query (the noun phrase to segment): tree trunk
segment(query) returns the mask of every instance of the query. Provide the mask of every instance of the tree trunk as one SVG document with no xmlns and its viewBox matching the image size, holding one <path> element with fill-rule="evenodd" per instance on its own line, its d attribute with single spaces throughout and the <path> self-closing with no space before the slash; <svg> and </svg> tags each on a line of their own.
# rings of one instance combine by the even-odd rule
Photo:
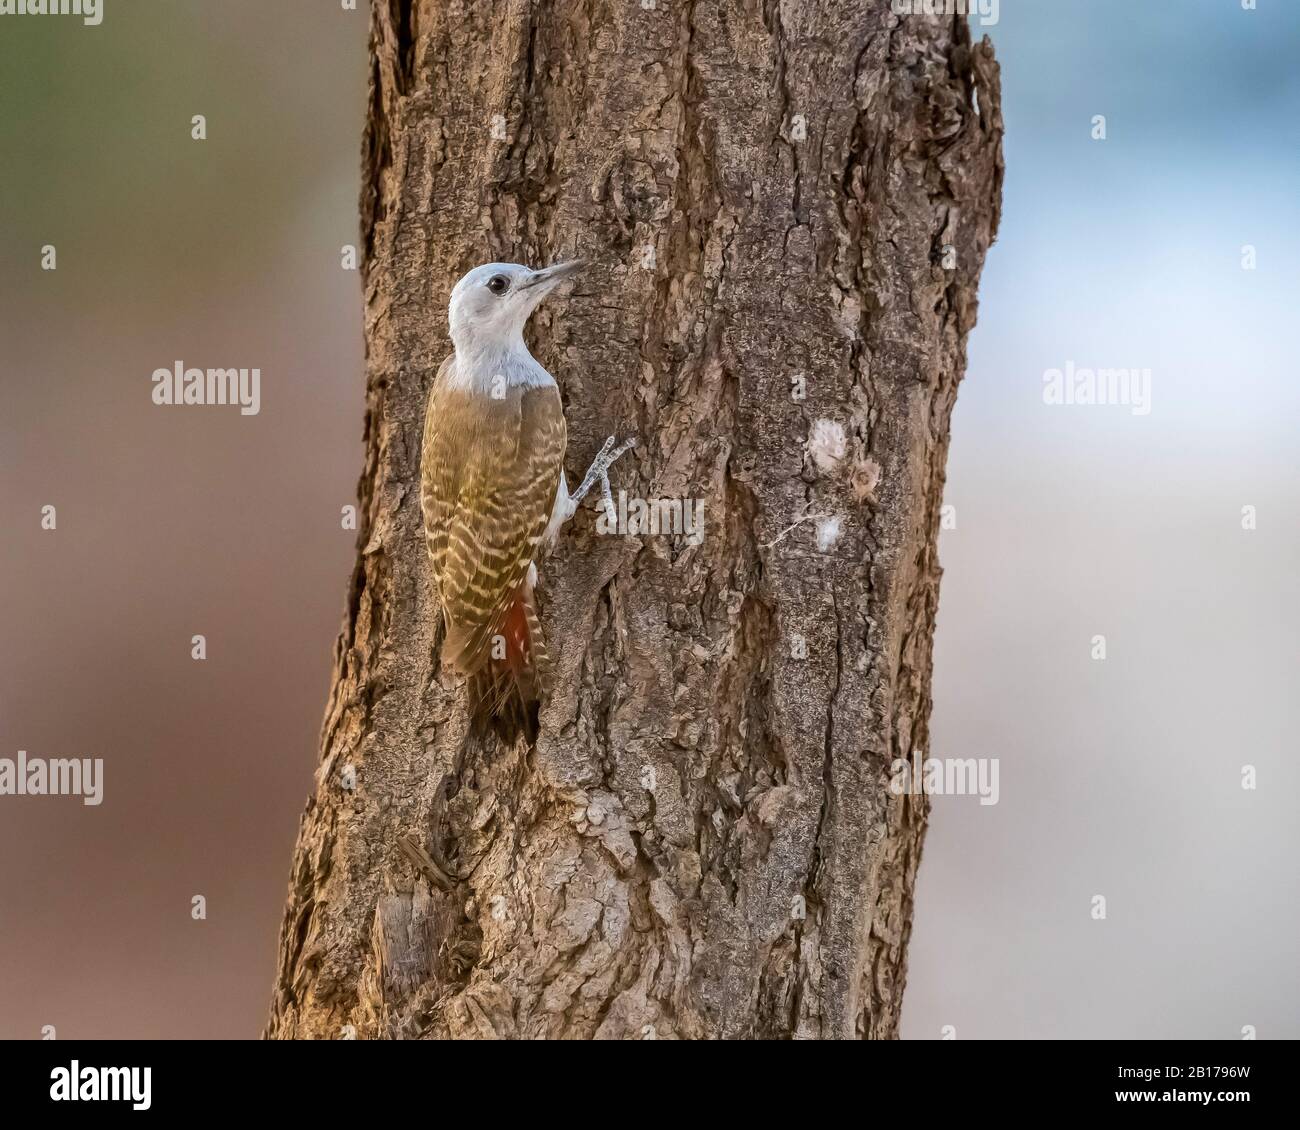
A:
<svg viewBox="0 0 1300 1130">
<path fill-rule="evenodd" d="M 373 0 L 372 96 L 362 172 L 367 403 L 359 549 L 323 733 L 316 792 L 301 820 L 268 1035 L 280 1037 L 894 1038 L 927 801 L 888 790 L 891 762 L 926 747 L 938 569 L 936 549 L 950 416 L 975 315 L 977 281 L 997 224 L 1002 174 L 998 71 L 989 42 L 973 45 L 963 17 L 894 16 L 885 0 L 646 0 L 642 2 Z M 577 254 L 592 265 L 567 297 L 555 296 L 533 317 L 531 345 L 565 395 L 571 483 L 609 433 L 639 439 L 611 473 L 616 494 L 702 501 L 704 536 L 599 536 L 594 507 L 583 507 L 541 569 L 540 605 L 553 665 L 537 745 L 509 748 L 468 734 L 463 687 L 438 666 L 440 627 L 423 542 L 417 484 L 423 404 L 448 346 L 445 303 L 455 278 L 484 260 L 544 264 Z"/>
</svg>

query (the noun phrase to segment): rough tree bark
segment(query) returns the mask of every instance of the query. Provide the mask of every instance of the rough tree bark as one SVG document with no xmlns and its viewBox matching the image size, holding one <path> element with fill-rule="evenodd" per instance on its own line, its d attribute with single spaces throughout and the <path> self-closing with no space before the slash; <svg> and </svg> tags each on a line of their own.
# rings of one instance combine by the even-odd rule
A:
<svg viewBox="0 0 1300 1130">
<path fill-rule="evenodd" d="M 268 1035 L 280 1037 L 894 1037 L 897 1033 L 913 894 L 928 805 L 887 790 L 890 762 L 927 745 L 932 637 L 940 573 L 935 552 L 950 416 L 976 311 L 976 284 L 998 220 L 1002 171 L 998 73 L 989 43 L 972 44 L 964 17 L 894 16 L 886 0 L 511 0 L 373 0 L 372 95 L 362 175 L 367 399 L 360 550 L 337 654 L 315 794 L 301 820 Z M 467 735 L 462 689 L 442 671 L 416 490 L 423 402 L 448 345 L 445 308 L 451 283 L 467 268 L 490 259 L 543 264 L 576 254 L 594 264 L 568 297 L 555 297 L 533 318 L 532 348 L 561 384 L 569 421 L 571 482 L 609 433 L 639 437 L 611 477 L 633 497 L 703 499 L 704 538 L 597 536 L 594 509 L 584 507 L 542 569 L 543 621 L 553 657 L 552 689 L 535 749 L 478 744 Z"/>
</svg>

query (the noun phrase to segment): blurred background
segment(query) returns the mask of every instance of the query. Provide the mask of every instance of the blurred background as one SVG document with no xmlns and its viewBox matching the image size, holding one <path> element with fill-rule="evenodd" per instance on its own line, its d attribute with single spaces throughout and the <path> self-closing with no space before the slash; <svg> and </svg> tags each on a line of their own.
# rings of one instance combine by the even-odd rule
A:
<svg viewBox="0 0 1300 1130">
<path fill-rule="evenodd" d="M 1002 0 L 992 35 L 1003 69 L 1007 174 L 1002 231 L 983 276 L 980 317 L 954 422 L 936 666 L 932 756 L 1000 759 L 1000 803 L 937 797 L 921 870 L 902 1032 L 908 1038 L 1190 1037 L 1300 1037 L 1297 634 L 1296 308 L 1300 293 L 1300 7 L 1280 0 L 1239 1 Z M 0 758 L 103 757 L 104 804 L 54 797 L 0 799 L 0 1037 L 215 1037 L 256 1036 L 266 1015 L 297 818 L 308 794 L 355 534 L 340 524 L 360 470 L 363 379 L 359 274 L 341 267 L 342 246 L 355 243 L 368 16 L 331 0 L 109 0 L 99 28 L 69 18 L 0 18 Z M 179 360 L 191 366 L 261 368 L 261 413 L 154 407 L 150 374 Z M 1043 372 L 1075 366 L 1151 369 L 1151 410 L 1044 404 Z M 191 660 L 191 637 L 206 636 L 207 660 Z M 57 271 L 41 270 L 42 246 L 56 247 Z M 207 117 L 207 141 L 190 140 L 196 114 Z M 57 530 L 40 529 L 44 505 L 57 507 Z M 207 920 L 191 919 L 193 896 L 207 899 Z M 1256 767 L 1258 789 L 1241 788 L 1244 765 Z M 1257 529 L 1242 529 L 1242 507 L 1256 507 Z"/>
</svg>

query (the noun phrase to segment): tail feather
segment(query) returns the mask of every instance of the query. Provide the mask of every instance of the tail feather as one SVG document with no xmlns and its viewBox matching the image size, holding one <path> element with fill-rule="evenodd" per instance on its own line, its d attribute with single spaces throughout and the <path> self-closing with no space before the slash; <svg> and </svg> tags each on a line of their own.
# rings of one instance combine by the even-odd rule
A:
<svg viewBox="0 0 1300 1130">
<path fill-rule="evenodd" d="M 479 732 L 494 731 L 506 744 L 512 744 L 521 733 L 531 745 L 537 740 L 542 670 L 545 665 L 545 652 L 537 616 L 527 589 L 522 587 L 509 604 L 499 632 L 495 634 L 483 659 L 470 678 L 470 709 L 473 722 Z"/>
</svg>

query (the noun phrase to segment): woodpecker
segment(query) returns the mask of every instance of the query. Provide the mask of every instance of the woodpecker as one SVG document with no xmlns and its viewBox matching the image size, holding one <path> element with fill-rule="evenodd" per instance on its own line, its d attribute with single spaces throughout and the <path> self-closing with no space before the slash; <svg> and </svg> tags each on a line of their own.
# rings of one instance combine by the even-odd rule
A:
<svg viewBox="0 0 1300 1130">
<path fill-rule="evenodd" d="M 421 500 L 427 546 L 444 622 L 443 664 L 470 680 L 470 707 L 473 720 L 511 742 L 521 733 L 534 742 L 547 653 L 533 600 L 537 558 L 597 480 L 602 484 L 607 513 L 613 509 L 607 468 L 633 444 L 630 440 L 616 448 L 610 436 L 575 492 L 569 493 L 564 470 L 567 431 L 560 394 L 554 378 L 530 353 L 523 339 L 524 324 L 543 298 L 582 266 L 573 260 L 536 270 L 517 264 L 488 263 L 466 273 L 451 290 L 448 326 L 455 351 L 439 367 L 426 409 L 421 460 Z"/>
</svg>

